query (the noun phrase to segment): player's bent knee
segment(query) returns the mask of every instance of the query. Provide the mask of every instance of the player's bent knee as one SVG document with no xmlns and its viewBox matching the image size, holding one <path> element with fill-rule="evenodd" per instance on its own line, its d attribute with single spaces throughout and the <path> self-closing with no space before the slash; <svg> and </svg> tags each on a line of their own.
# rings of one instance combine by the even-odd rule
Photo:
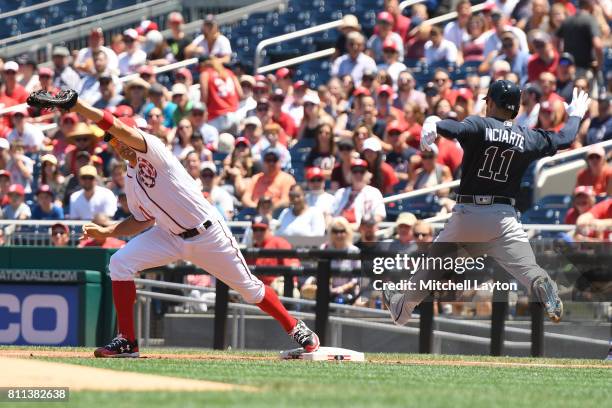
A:
<svg viewBox="0 0 612 408">
<path fill-rule="evenodd" d="M 255 304 L 260 303 L 263 299 L 265 295 L 265 287 L 261 281 L 259 285 L 252 285 L 248 287 L 236 288 L 236 289 L 240 294 L 245 302 L 251 304 Z"/>
<path fill-rule="evenodd" d="M 132 280 L 135 272 L 130 269 L 127 265 L 127 261 L 120 250 L 111 256 L 109 264 L 109 268 L 111 280 Z"/>
</svg>

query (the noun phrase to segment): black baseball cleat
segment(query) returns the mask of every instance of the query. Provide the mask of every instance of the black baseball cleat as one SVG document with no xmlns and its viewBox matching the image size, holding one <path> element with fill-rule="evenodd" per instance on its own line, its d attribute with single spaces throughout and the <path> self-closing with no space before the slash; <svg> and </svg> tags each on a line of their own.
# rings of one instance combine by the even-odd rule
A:
<svg viewBox="0 0 612 408">
<path fill-rule="evenodd" d="M 288 333 L 298 344 L 304 348 L 305 352 L 313 352 L 318 350 L 320 345 L 319 339 L 316 333 L 309 329 L 303 321 L 298 320 L 294 328 Z"/>
<path fill-rule="evenodd" d="M 533 281 L 532 288 L 536 297 L 541 303 L 544 306 L 545 312 L 550 320 L 556 323 L 560 322 L 563 312 L 563 305 L 561 300 L 558 295 L 558 291 L 555 284 L 547 277 L 540 277 Z"/>
<path fill-rule="evenodd" d="M 121 334 L 120 334 L 112 340 L 108 345 L 99 348 L 94 351 L 94 356 L 98 358 L 139 358 L 139 353 L 138 344 L 136 340 L 132 342 L 127 339 L 123 338 Z"/>
</svg>

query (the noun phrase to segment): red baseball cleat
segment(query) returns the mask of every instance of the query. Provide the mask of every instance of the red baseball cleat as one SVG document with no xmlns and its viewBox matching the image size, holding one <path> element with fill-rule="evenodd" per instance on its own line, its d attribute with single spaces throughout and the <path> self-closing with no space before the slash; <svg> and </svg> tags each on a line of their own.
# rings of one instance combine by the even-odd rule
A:
<svg viewBox="0 0 612 408">
<path fill-rule="evenodd" d="M 315 333 L 307 327 L 303 321 L 298 320 L 294 328 L 288 333 L 298 344 L 304 348 L 305 352 L 313 352 L 318 350 L 320 345 L 319 339 L 316 333 Z"/>
<path fill-rule="evenodd" d="M 112 340 L 108 345 L 99 348 L 94 351 L 94 356 L 98 358 L 138 358 L 139 356 L 138 344 L 137 341 L 130 342 L 130 341 L 124 338 L 120 334 Z"/>
</svg>

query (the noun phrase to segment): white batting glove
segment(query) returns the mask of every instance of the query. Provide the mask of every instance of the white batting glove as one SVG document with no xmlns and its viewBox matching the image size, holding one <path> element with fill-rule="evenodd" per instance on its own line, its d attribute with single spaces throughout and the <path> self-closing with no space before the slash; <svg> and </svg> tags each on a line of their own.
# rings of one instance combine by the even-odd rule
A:
<svg viewBox="0 0 612 408">
<path fill-rule="evenodd" d="M 564 104 L 569 117 L 575 116 L 582 119 L 586 113 L 589 107 L 591 101 L 587 93 L 583 91 L 578 92 L 578 88 L 573 88 L 573 96 L 570 105 Z"/>
<path fill-rule="evenodd" d="M 422 151 L 431 151 L 431 146 L 435 141 L 437 137 L 437 130 L 436 123 L 432 122 L 425 122 L 422 127 L 420 143 L 420 147 Z"/>
</svg>

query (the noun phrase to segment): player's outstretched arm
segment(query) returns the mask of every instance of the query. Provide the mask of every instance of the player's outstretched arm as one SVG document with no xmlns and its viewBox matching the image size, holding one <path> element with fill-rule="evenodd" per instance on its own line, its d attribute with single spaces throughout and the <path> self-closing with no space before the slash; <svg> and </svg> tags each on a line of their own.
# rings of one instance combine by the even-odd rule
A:
<svg viewBox="0 0 612 408">
<path fill-rule="evenodd" d="M 78 93 L 71 89 L 62 91 L 55 96 L 45 91 L 40 91 L 32 92 L 27 100 L 29 106 L 44 108 L 57 108 L 62 110 L 75 112 L 97 124 L 101 128 L 131 148 L 142 152 L 146 152 L 147 147 L 143 136 L 135 129 L 125 125 L 108 112 L 93 107 L 86 102 L 78 98 Z"/>
<path fill-rule="evenodd" d="M 583 91 L 578 92 L 578 88 L 574 88 L 572 100 L 569 105 L 565 104 L 566 110 L 569 117 L 567 122 L 565 125 L 551 140 L 557 149 L 561 149 L 570 147 L 577 135 L 581 121 L 588 109 L 591 101 L 587 93 Z"/>
<path fill-rule="evenodd" d="M 89 223 L 83 226 L 84 238 L 102 239 L 112 237 L 120 237 L 133 236 L 154 225 L 155 221 L 154 220 L 144 221 L 138 221 L 132 216 L 129 217 L 117 223 L 104 227 L 93 223 Z"/>
</svg>

